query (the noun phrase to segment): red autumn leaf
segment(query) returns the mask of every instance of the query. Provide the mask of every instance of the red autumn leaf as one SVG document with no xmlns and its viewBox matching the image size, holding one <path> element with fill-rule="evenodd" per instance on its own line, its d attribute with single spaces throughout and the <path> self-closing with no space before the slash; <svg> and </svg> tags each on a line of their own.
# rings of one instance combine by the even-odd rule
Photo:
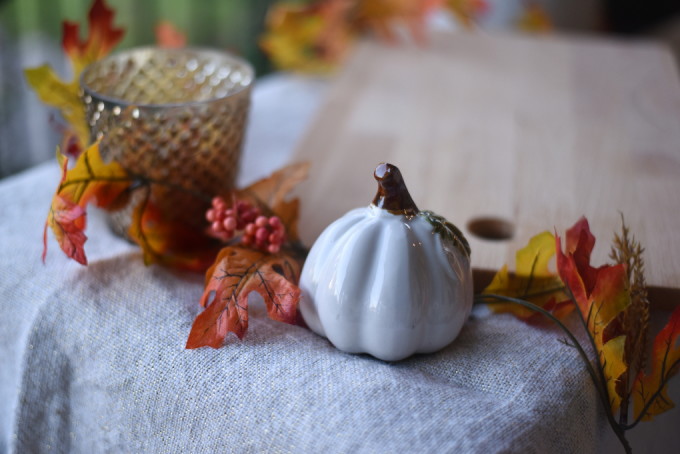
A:
<svg viewBox="0 0 680 454">
<path fill-rule="evenodd" d="M 625 335 L 612 336 L 612 330 L 607 329 L 631 303 L 625 266 L 620 264 L 611 266 L 606 265 L 596 269 L 590 265 L 590 256 L 595 243 L 595 238 L 591 233 L 586 219 L 582 217 L 567 233 L 565 249 L 563 253 L 560 237 L 556 235 L 557 264 L 558 274 L 573 296 L 590 335 L 593 339 L 605 378 L 612 412 L 618 409 L 622 397 L 616 387 L 616 381 L 627 369 L 624 359 Z"/>
<path fill-rule="evenodd" d="M 297 259 L 287 253 L 269 254 L 257 250 L 239 246 L 230 246 L 223 249 L 206 275 L 206 286 L 200 302 L 206 309 L 195 319 L 185 347 L 191 349 L 206 346 L 217 348 L 221 347 L 228 332 L 232 332 L 242 339 L 248 327 L 248 296 L 253 290 L 262 296 L 267 307 L 269 317 L 275 320 L 291 324 L 295 323 L 300 291 L 296 284 L 299 277 L 301 265 Z"/>
<path fill-rule="evenodd" d="M 566 232 L 565 251 L 563 255 L 559 237 L 557 237 L 557 255 L 558 269 L 565 270 L 559 274 L 563 281 L 567 284 L 583 313 L 587 312 L 588 299 L 594 288 L 598 278 L 599 268 L 593 268 L 590 264 L 590 257 L 595 244 L 595 238 L 590 231 L 587 219 L 583 217 Z M 566 282 L 565 278 L 571 279 Z"/>
<path fill-rule="evenodd" d="M 46 237 L 48 225 L 51 228 L 61 248 L 67 256 L 71 257 L 81 264 L 86 265 L 87 261 L 84 250 L 84 244 L 87 238 L 84 232 L 86 225 L 86 214 L 84 209 L 80 206 L 58 195 L 54 195 L 43 234 L 43 240 L 44 246 L 42 258 L 45 262 L 47 247 L 47 239 Z"/>
<path fill-rule="evenodd" d="M 68 257 L 72 258 L 84 265 L 88 264 L 84 251 L 84 244 L 87 238 L 84 232 L 86 225 L 86 214 L 84 209 L 75 203 L 61 196 L 58 189 L 57 193 L 53 197 L 47 219 L 45 223 L 43 234 L 43 248 L 42 259 L 45 263 L 47 251 L 47 228 L 51 228 L 60 247 L 64 251 Z M 68 159 L 57 151 L 57 159 L 61 166 L 62 174 L 59 184 L 59 189 L 68 177 Z"/>
<path fill-rule="evenodd" d="M 153 188 L 147 186 L 136 190 L 146 192 L 133 210 L 132 219 L 128 233 L 131 239 L 142 248 L 145 264 L 157 263 L 175 268 L 189 271 L 204 272 L 213 262 L 220 245 L 204 235 L 200 230 L 178 222 L 170 222 L 165 219 L 162 213 L 152 201 Z"/>
<path fill-rule="evenodd" d="M 164 48 L 181 48 L 185 47 L 187 42 L 185 34 L 175 28 L 171 22 L 167 21 L 162 21 L 156 25 L 155 30 L 156 42 L 159 47 Z"/>
<path fill-rule="evenodd" d="M 64 198 L 57 193 L 53 198 L 47 220 L 45 224 L 43 235 L 43 247 L 42 260 L 45 262 L 47 250 L 47 230 L 49 226 L 52 230 L 61 248 L 69 257 L 73 258 L 81 264 L 86 265 L 87 261 L 84 251 L 84 244 L 87 239 L 84 233 L 86 225 L 86 213 L 82 207 Z M 67 178 L 68 172 L 68 159 L 61 156 L 58 151 L 57 157 L 62 167 L 62 176 L 60 182 L 60 187 Z"/>
<path fill-rule="evenodd" d="M 675 407 L 668 394 L 667 384 L 670 378 L 680 372 L 680 305 L 673 312 L 667 324 L 656 337 L 653 344 L 650 374 L 645 374 L 641 370 L 633 384 L 634 415 L 636 419 L 640 418 L 646 421 L 651 420 L 655 416 Z"/>
<path fill-rule="evenodd" d="M 46 227 L 51 228 L 61 248 L 67 256 L 86 266 L 87 262 L 83 247 L 87 238 L 84 233 L 86 225 L 86 206 L 92 200 L 96 200 L 97 205 L 104 208 L 110 207 L 117 203 L 134 181 L 121 166 L 115 162 L 104 163 L 99 154 L 99 143 L 95 143 L 80 155 L 72 169 L 68 169 L 68 158 L 57 152 L 57 158 L 62 168 L 62 176 L 52 202 L 46 223 L 43 238 L 44 247 L 42 256 L 45 260 L 47 248 Z"/>
<path fill-rule="evenodd" d="M 79 24 L 66 21 L 63 24 L 63 35 L 62 44 L 64 51 L 68 54 L 72 61 L 77 74 L 88 64 L 97 60 L 109 53 L 112 48 L 122 39 L 125 30 L 113 27 L 114 11 L 108 7 L 103 0 L 95 0 L 91 7 L 88 16 L 89 27 L 87 40 L 81 41 L 79 37 Z"/>
</svg>

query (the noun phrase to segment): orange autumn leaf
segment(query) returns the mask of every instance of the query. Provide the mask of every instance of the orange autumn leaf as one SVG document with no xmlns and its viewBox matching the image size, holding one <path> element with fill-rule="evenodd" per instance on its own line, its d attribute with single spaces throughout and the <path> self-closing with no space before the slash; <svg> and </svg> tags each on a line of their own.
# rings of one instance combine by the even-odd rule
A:
<svg viewBox="0 0 680 454">
<path fill-rule="evenodd" d="M 297 222 L 299 206 L 299 199 L 288 200 L 287 198 L 292 190 L 307 177 L 310 165 L 308 162 L 289 165 L 277 171 L 270 176 L 260 180 L 243 189 L 236 191 L 235 198 L 242 200 L 247 200 L 265 212 L 270 211 L 274 215 L 278 216 L 286 227 L 286 234 L 289 241 L 297 241 Z"/>
<path fill-rule="evenodd" d="M 639 373 L 633 385 L 634 418 L 646 421 L 652 420 L 656 416 L 675 407 L 669 396 L 667 386 L 669 379 L 680 371 L 680 306 L 675 308 L 667 324 L 656 337 L 653 344 L 651 362 L 651 370 L 649 374 Z"/>
<path fill-rule="evenodd" d="M 288 253 L 269 254 L 242 246 L 228 246 L 221 251 L 213 265 L 206 274 L 206 285 L 200 303 L 205 309 L 194 321 L 185 348 L 192 349 L 207 346 L 219 349 L 223 344 L 227 333 L 232 332 L 241 340 L 246 333 L 248 328 L 248 296 L 253 290 L 262 296 L 266 304 L 269 317 L 275 320 L 292 324 L 296 321 L 297 307 L 300 297 L 300 290 L 297 286 L 301 267 L 301 262 Z"/>
<path fill-rule="evenodd" d="M 268 12 L 265 25 L 266 30 L 259 42 L 260 46 L 277 68 L 281 69 L 314 73 L 326 73 L 335 68 L 346 56 L 353 38 L 353 33 L 348 22 L 347 15 L 351 5 L 350 0 L 321 0 L 304 6 L 281 4 L 272 6 Z"/>
<path fill-rule="evenodd" d="M 106 208 L 117 204 L 134 181 L 121 166 L 115 162 L 104 163 L 99 154 L 99 142 L 92 145 L 78 157 L 73 168 L 68 169 L 69 159 L 58 152 L 57 158 L 62 168 L 62 176 L 52 202 L 46 223 L 43 237 L 44 247 L 42 256 L 45 261 L 47 246 L 46 230 L 48 226 L 52 230 L 61 248 L 69 256 L 85 266 L 87 262 L 83 247 L 87 238 L 84 233 L 86 225 L 86 205 L 94 199 L 99 207 Z"/>
<path fill-rule="evenodd" d="M 79 79 L 82 71 L 87 65 L 106 55 L 121 39 L 124 33 L 122 29 L 113 28 L 113 11 L 106 6 L 103 0 L 96 0 L 93 4 L 88 15 L 89 25 L 89 35 L 85 41 L 80 41 L 78 24 L 64 22 L 62 46 L 70 60 L 73 68 L 73 77 L 70 82 L 64 81 L 47 65 L 26 69 L 24 72 L 28 82 L 42 102 L 58 109 L 69 124 L 67 131 L 69 135 L 70 148 L 81 150 L 89 143 L 89 131 L 85 116 L 85 112 L 80 97 Z M 74 143 L 73 138 L 77 139 Z"/>
<path fill-rule="evenodd" d="M 128 232 L 129 237 L 141 247 L 145 264 L 149 265 L 155 263 L 189 271 L 204 272 L 212 263 L 219 248 L 219 244 L 209 239 L 199 230 L 178 222 L 170 222 L 166 220 L 151 199 L 152 188 L 148 186 L 136 190 L 145 192 L 133 210 L 131 223 Z"/>
<path fill-rule="evenodd" d="M 517 251 L 515 273 L 511 275 L 506 264 L 495 276 L 490 284 L 482 293 L 502 295 L 527 300 L 553 313 L 559 318 L 566 316 L 573 308 L 564 292 L 564 286 L 560 278 L 549 269 L 549 264 L 555 253 L 555 238 L 551 233 L 546 231 L 533 237 L 525 247 Z M 541 315 L 525 307 L 509 303 L 502 303 L 490 306 L 495 312 L 511 313 L 521 319 L 528 320 L 539 320 Z"/>
<path fill-rule="evenodd" d="M 554 27 L 550 18 L 546 11 L 539 5 L 531 1 L 526 7 L 518 22 L 518 27 L 522 30 L 537 33 L 547 33 L 552 31 Z"/>
<path fill-rule="evenodd" d="M 125 30 L 113 27 L 114 13 L 113 9 L 108 8 L 104 0 L 95 0 L 90 9 L 88 16 L 89 29 L 87 38 L 82 42 L 79 37 L 80 31 L 80 24 L 67 21 L 63 22 L 63 32 L 62 47 L 71 60 L 76 76 L 89 64 L 107 55 L 123 37 Z"/>
<path fill-rule="evenodd" d="M 187 42 L 186 35 L 180 31 L 169 21 L 162 21 L 156 25 L 155 30 L 156 42 L 159 47 L 164 48 L 181 48 L 185 47 Z"/>
<path fill-rule="evenodd" d="M 627 287 L 628 283 L 625 265 L 602 266 L 594 269 L 590 264 L 590 258 L 595 242 L 586 219 L 582 218 L 567 232 L 564 253 L 560 237 L 556 235 L 557 263 L 558 274 L 572 295 L 588 331 L 593 340 L 604 375 L 612 413 L 618 409 L 622 398 L 616 388 L 617 379 L 628 369 L 624 359 L 625 336 L 607 333 L 607 329 L 628 306 L 631 300 Z"/>
</svg>

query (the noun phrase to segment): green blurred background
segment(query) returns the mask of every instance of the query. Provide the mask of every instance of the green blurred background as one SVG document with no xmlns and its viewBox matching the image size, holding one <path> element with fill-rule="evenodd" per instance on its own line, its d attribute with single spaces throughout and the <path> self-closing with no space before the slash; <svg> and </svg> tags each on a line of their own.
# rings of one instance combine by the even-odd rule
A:
<svg viewBox="0 0 680 454">
<path fill-rule="evenodd" d="M 186 34 L 188 45 L 225 48 L 245 57 L 253 63 L 260 75 L 270 71 L 267 60 L 257 46 L 257 39 L 262 30 L 267 9 L 273 0 L 108 0 L 107 4 L 115 11 L 115 24 L 126 29 L 125 37 L 117 49 L 155 43 L 154 27 L 161 20 L 170 21 L 175 27 Z M 93 0 L 0 0 L 0 23 L 9 39 L 32 33 L 39 33 L 58 42 L 61 38 L 62 20 L 69 20 L 84 24 L 83 34 L 87 29 L 87 12 Z"/>
</svg>

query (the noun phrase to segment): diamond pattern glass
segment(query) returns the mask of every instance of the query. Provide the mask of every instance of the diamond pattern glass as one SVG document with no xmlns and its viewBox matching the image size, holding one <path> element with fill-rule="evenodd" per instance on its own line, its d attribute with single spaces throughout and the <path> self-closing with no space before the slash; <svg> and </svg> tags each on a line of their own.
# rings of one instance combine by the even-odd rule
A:
<svg viewBox="0 0 680 454">
<path fill-rule="evenodd" d="M 232 189 L 237 173 L 250 102 L 250 90 L 254 76 L 253 68 L 243 60 L 223 52 L 199 49 L 175 49 L 140 48 L 113 55 L 86 68 L 81 77 L 82 96 L 93 141 L 101 138 L 100 151 L 104 160 L 116 160 L 130 172 L 146 180 L 161 183 L 151 185 L 151 200 L 167 221 L 187 223 L 191 227 L 200 227 L 204 222 L 203 215 L 214 195 L 226 193 Z M 125 237 L 130 225 L 132 209 L 146 194 L 136 193 L 125 207 L 110 214 L 111 226 L 116 233 Z"/>
</svg>

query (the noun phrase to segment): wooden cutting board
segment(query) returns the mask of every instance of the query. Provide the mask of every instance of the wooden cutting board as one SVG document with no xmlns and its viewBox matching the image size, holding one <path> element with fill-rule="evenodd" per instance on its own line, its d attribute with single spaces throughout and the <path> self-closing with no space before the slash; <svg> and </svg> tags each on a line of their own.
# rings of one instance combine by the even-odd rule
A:
<svg viewBox="0 0 680 454">
<path fill-rule="evenodd" d="M 370 203 L 377 188 L 371 172 L 382 160 L 398 165 L 417 205 L 443 215 L 463 229 L 471 244 L 473 267 L 494 271 L 506 263 L 514 263 L 514 254 L 532 235 L 545 230 L 563 232 L 585 214 L 598 241 L 593 258 L 595 265 L 606 262 L 614 232 L 620 229 L 620 211 L 644 247 L 648 285 L 655 287 L 651 298 L 666 304 L 680 301 L 680 181 L 680 82 L 673 57 L 665 48 L 652 43 L 620 42 L 558 37 L 493 36 L 474 34 L 436 34 L 426 49 L 407 46 L 388 46 L 368 41 L 360 44 L 345 69 L 334 79 L 328 97 L 297 151 L 295 159 L 312 161 L 311 177 L 298 191 L 303 201 L 300 228 L 303 240 L 310 245 L 324 227 L 350 209 Z M 471 232 L 471 222 L 482 219 L 481 228 L 476 228 L 485 238 Z M 508 224 L 483 221 L 491 216 Z M 487 238 L 511 233 L 507 240 Z M 512 225 L 512 232 L 503 231 L 503 226 Z"/>
</svg>

